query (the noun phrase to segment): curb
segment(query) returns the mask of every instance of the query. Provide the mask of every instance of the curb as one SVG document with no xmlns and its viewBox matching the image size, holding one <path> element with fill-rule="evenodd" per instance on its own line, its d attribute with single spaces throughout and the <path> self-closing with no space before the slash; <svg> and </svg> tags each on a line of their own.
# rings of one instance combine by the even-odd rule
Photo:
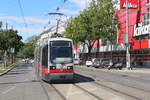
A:
<svg viewBox="0 0 150 100">
<path fill-rule="evenodd" d="M 11 68 L 5 71 L 3 73 L 0 74 L 0 76 L 3 76 L 4 74 L 7 74 L 8 72 L 11 71 L 12 69 L 16 67 L 16 64 L 12 65 L 13 67 L 11 67 Z M 11 66 L 11 65 L 10 66 Z"/>
<path fill-rule="evenodd" d="M 149 70 L 142 68 L 135 68 L 137 67 L 133 68 L 133 70 L 128 70 L 125 68 L 121 69 L 123 70 L 119 70 L 111 69 L 113 70 L 103 69 L 97 69 L 105 72 L 121 72 L 134 73 L 141 73 L 150 74 L 150 68 L 147 69 Z M 92 67 L 90 68 L 91 67 L 79 66 L 82 67 L 89 69 L 96 70 L 98 70 L 94 68 L 94 69 Z"/>
</svg>

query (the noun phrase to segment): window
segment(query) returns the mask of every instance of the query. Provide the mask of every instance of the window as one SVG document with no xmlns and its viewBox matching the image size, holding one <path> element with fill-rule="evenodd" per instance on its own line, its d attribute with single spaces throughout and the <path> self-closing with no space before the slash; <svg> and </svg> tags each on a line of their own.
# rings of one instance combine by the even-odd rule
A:
<svg viewBox="0 0 150 100">
<path fill-rule="evenodd" d="M 43 47 L 42 52 L 42 67 L 44 68 L 48 67 L 48 45 L 47 45 Z"/>
<path fill-rule="evenodd" d="M 51 47 L 71 47 L 71 42 L 65 41 L 52 41 L 51 43 Z"/>
<path fill-rule="evenodd" d="M 149 12 L 143 15 L 143 25 L 147 25 L 150 24 L 150 12 Z"/>
<path fill-rule="evenodd" d="M 72 46 L 70 41 L 51 41 L 50 44 L 50 59 L 51 63 L 71 63 L 73 61 Z"/>
</svg>

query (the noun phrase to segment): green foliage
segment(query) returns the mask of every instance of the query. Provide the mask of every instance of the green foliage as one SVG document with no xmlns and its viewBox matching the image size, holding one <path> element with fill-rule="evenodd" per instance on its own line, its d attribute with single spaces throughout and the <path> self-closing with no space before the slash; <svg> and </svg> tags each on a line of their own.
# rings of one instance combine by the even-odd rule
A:
<svg viewBox="0 0 150 100">
<path fill-rule="evenodd" d="M 22 50 L 21 48 L 20 51 L 17 56 L 21 58 L 33 58 L 34 56 L 34 48 L 33 44 L 29 43 L 25 43 L 23 47 L 22 46 Z"/>
<path fill-rule="evenodd" d="M 29 37 L 26 41 L 26 43 L 24 43 L 24 45 L 20 50 L 17 56 L 21 58 L 33 58 L 34 57 L 34 53 L 35 45 L 37 41 L 39 38 L 39 36 L 31 36 L 33 37 Z"/>
<path fill-rule="evenodd" d="M 2 29 L 3 24 L 1 20 L 0 23 L 0 29 Z"/>
<path fill-rule="evenodd" d="M 1 21 L 0 28 L 0 54 L 1 56 L 5 56 L 4 58 L 6 58 L 7 55 L 9 62 L 13 63 L 15 60 L 15 56 L 23 44 L 22 40 L 21 42 L 22 38 L 22 37 L 17 34 L 18 32 L 16 30 L 10 29 L 2 29 L 1 26 L 2 28 L 2 23 Z M 8 61 L 5 59 L 4 59 L 4 66 L 6 67 Z"/>
<path fill-rule="evenodd" d="M 112 0 L 92 0 L 92 1 L 89 7 L 83 10 L 78 17 L 72 18 L 71 19 L 69 23 L 67 25 L 65 33 L 64 31 L 64 36 L 68 37 L 72 39 L 74 39 L 73 40 L 75 44 L 81 42 L 79 43 L 87 44 L 90 52 L 91 49 L 94 44 L 95 41 L 99 39 L 104 39 L 102 40 L 108 41 L 111 43 L 115 43 L 116 41 L 117 33 L 115 23 L 116 23 L 116 19 L 114 17 L 114 8 L 112 2 Z"/>
<path fill-rule="evenodd" d="M 14 48 L 15 52 L 13 53 L 17 53 L 23 44 L 21 40 L 22 40 L 22 37 L 17 34 L 17 31 L 10 29 L 8 30 L 1 30 L 0 33 L 0 50 L 10 52 L 10 49 L 13 48 Z"/>
</svg>

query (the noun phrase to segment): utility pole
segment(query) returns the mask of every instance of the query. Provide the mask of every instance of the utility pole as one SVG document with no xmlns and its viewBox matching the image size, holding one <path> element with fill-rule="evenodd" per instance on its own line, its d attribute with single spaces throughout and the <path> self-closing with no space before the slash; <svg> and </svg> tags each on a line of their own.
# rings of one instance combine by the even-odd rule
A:
<svg viewBox="0 0 150 100">
<path fill-rule="evenodd" d="M 58 35 L 58 31 L 60 20 L 61 19 L 57 19 L 56 31 L 56 35 Z M 48 15 L 54 15 L 63 16 L 65 14 L 61 13 L 48 13 Z"/>
<path fill-rule="evenodd" d="M 6 21 L 6 30 L 8 30 L 8 23 Z"/>
<path fill-rule="evenodd" d="M 128 7 L 128 0 L 126 0 L 126 68 L 129 69 L 131 68 L 130 62 L 131 64 L 130 59 L 130 54 L 129 49 L 130 49 L 129 36 L 129 20 Z"/>
<path fill-rule="evenodd" d="M 60 20 L 59 18 L 57 21 L 56 32 L 57 35 L 58 33 L 58 31 Z"/>
</svg>

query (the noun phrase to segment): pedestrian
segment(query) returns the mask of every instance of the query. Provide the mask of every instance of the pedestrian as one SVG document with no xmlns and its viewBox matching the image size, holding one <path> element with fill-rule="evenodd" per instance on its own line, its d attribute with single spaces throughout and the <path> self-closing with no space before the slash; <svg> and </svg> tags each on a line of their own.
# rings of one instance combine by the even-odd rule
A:
<svg viewBox="0 0 150 100">
<path fill-rule="evenodd" d="M 134 66 L 135 68 L 136 64 L 136 63 L 134 58 L 132 58 L 131 61 L 131 68 L 130 69 L 132 70 Z"/>
</svg>

